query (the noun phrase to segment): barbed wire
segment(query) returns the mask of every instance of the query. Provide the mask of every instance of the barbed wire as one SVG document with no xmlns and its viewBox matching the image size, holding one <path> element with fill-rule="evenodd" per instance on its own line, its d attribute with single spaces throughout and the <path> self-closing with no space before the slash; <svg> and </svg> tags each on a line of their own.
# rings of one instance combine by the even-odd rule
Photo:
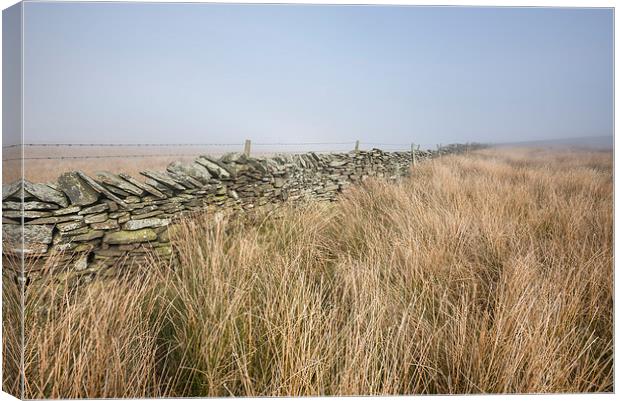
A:
<svg viewBox="0 0 620 401">
<path fill-rule="evenodd" d="M 81 156 L 52 156 L 30 157 L 18 158 L 6 159 L 2 161 L 32 160 L 59 160 L 90 159 L 120 158 L 137 158 L 160 157 L 194 157 L 198 154 L 194 153 L 192 154 L 162 154 L 140 155 L 95 155 L 87 156 L 89 155 Z"/>
<path fill-rule="evenodd" d="M 16 144 L 3 146 L 3 148 L 28 147 L 170 147 L 193 146 L 242 146 L 244 143 L 181 143 L 173 144 L 175 143 L 167 144 L 129 143 L 51 143 L 26 143 L 24 144 Z"/>
<path fill-rule="evenodd" d="M 365 145 L 387 146 L 411 146 L 411 143 L 386 143 L 366 142 L 360 142 L 360 144 Z"/>
<path fill-rule="evenodd" d="M 127 147 L 198 147 L 221 146 L 243 146 L 245 143 L 27 143 L 23 144 L 4 145 L 3 149 L 23 147 L 80 147 L 84 148 L 89 147 L 114 147 L 118 148 Z M 38 156 L 4 159 L 3 162 L 22 160 L 69 160 L 92 159 L 127 158 L 179 157 L 189 157 L 196 156 L 198 152 L 190 154 L 169 153 L 163 154 L 125 154 L 103 155 L 58 156 Z M 251 146 L 312 146 L 355 145 L 356 141 L 347 141 L 345 142 L 261 142 L 251 143 Z M 359 145 L 383 146 L 398 147 L 404 149 L 408 149 L 411 144 L 397 143 L 362 142 L 360 140 Z M 328 152 L 341 151 L 335 149 L 329 150 L 321 149 L 323 150 L 309 150 L 313 152 Z"/>
<path fill-rule="evenodd" d="M 198 147 L 213 146 L 243 146 L 245 143 L 26 143 L 22 144 L 5 145 L 3 148 L 28 147 L 181 147 L 194 146 Z M 252 142 L 252 146 L 297 146 L 320 145 L 350 145 L 356 143 L 353 141 L 347 142 L 263 142 Z"/>
<path fill-rule="evenodd" d="M 199 155 L 199 153 L 194 153 L 190 154 L 138 154 L 116 155 L 94 155 L 72 156 L 41 156 L 17 158 L 3 159 L 3 162 L 27 160 L 69 160 L 92 159 L 126 158 L 142 158 L 165 157 L 195 157 Z M 334 150 L 314 150 L 309 152 L 319 153 L 334 152 Z M 295 153 L 293 152 L 270 152 L 275 154 L 280 153 Z"/>
</svg>

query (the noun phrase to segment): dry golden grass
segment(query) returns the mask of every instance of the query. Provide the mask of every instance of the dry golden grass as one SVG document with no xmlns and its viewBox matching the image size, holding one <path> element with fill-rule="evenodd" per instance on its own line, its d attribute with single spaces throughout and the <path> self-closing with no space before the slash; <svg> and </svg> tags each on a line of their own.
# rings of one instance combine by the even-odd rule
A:
<svg viewBox="0 0 620 401">
<path fill-rule="evenodd" d="M 282 208 L 276 215 L 233 219 L 195 218 L 178 225 L 173 234 L 181 265 L 175 271 L 155 264 L 134 279 L 99 282 L 70 293 L 55 284 L 28 288 L 26 303 L 26 397 L 101 397 L 462 393 L 613 392 L 612 153 L 485 150 L 471 155 L 451 156 L 422 164 L 398 185 L 373 180 L 343 195 L 341 202 Z M 5 389 L 16 393 L 15 374 L 5 367 Z M 13 294 L 5 288 L 5 300 Z"/>
</svg>

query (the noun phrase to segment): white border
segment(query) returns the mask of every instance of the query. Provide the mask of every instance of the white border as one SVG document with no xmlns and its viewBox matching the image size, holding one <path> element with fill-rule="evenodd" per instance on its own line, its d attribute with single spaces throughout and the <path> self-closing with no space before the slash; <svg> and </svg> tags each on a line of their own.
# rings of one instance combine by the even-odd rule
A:
<svg viewBox="0 0 620 401">
<path fill-rule="evenodd" d="M 416 5 L 439 6 L 467 6 L 490 7 L 576 7 L 593 8 L 598 7 L 615 8 L 617 2 L 613 0 L 550 0 L 528 1 L 506 0 L 500 2 L 491 0 L 460 1 L 436 0 L 417 1 L 405 0 L 376 1 L 350 0 L 325 0 L 303 1 L 296 0 L 284 1 L 272 1 L 248 0 L 238 1 L 222 0 L 209 2 L 174 0 L 136 0 L 131 3 L 185 3 L 262 4 L 266 3 L 275 4 L 372 5 Z M 478 400 L 504 398 L 532 399 L 541 397 L 547 400 L 605 400 L 616 399 L 615 394 L 554 394 L 550 395 L 534 394 L 530 395 L 479 395 L 463 396 L 459 395 L 449 396 L 444 395 L 432 396 L 407 396 L 367 397 L 346 397 L 346 399 L 354 401 L 364 401 L 369 399 L 392 400 L 427 398 L 458 400 Z M 614 17 L 614 139 L 615 137 L 615 116 L 618 110 L 618 104 L 616 100 L 616 84 L 615 77 L 618 71 L 615 61 L 615 52 L 618 41 L 618 34 L 615 28 L 615 15 Z M 127 2 L 125 1 L 91 1 L 69 0 L 56 1 L 50 0 L 24 0 L 24 3 L 80 2 L 101 3 Z M 616 226 L 615 222 L 618 216 L 618 204 L 615 195 L 615 179 L 614 182 L 614 256 L 615 252 Z M 20 2 L 15 0 L 1 0 L 2 10 Z M 14 400 L 15 398 L 1 391 L 0 400 Z M 616 177 L 618 162 L 616 153 L 614 150 L 614 177 Z M 618 386 L 618 369 L 614 367 L 614 384 Z M 614 296 L 616 287 L 615 276 L 617 264 L 614 257 Z M 614 301 L 614 322 L 617 322 L 618 310 Z M 618 331 L 617 327 L 614 323 L 614 346 Z M 614 366 L 617 361 L 618 352 L 614 348 Z M 256 399 L 271 399 L 265 396 Z M 0 40 L 2 23 L 0 18 Z M 0 52 L 0 73 L 2 61 Z M 0 98 L 0 117 L 2 101 Z M 284 397 L 281 399 L 292 399 L 292 397 Z M 22 22 L 22 36 L 23 34 L 23 20 Z M 2 169 L 0 164 L 0 174 Z M 311 399 L 316 397 L 307 397 Z"/>
</svg>

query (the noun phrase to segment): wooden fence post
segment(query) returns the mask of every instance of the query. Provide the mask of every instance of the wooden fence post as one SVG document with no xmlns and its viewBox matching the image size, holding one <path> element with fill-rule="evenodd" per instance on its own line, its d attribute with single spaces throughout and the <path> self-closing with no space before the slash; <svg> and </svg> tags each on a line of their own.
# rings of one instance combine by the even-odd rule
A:
<svg viewBox="0 0 620 401">
<path fill-rule="evenodd" d="M 415 166 L 416 164 L 416 160 L 415 151 L 414 147 L 415 147 L 414 143 L 411 143 L 411 153 L 412 165 Z"/>
<path fill-rule="evenodd" d="M 247 139 L 245 141 L 244 150 L 244 154 L 246 157 L 250 157 L 251 147 L 251 140 Z"/>
</svg>

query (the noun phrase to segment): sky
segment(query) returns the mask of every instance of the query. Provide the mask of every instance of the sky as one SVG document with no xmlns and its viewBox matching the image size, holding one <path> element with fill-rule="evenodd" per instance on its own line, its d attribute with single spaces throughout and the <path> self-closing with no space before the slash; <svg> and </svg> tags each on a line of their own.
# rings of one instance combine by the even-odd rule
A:
<svg viewBox="0 0 620 401">
<path fill-rule="evenodd" d="M 249 138 L 256 142 L 328 142 L 351 141 L 397 143 L 505 142 L 572 137 L 613 135 L 613 11 L 609 9 L 587 9 L 364 6 L 100 3 L 28 3 L 24 4 L 24 141 L 28 143 L 237 143 Z"/>
</svg>

